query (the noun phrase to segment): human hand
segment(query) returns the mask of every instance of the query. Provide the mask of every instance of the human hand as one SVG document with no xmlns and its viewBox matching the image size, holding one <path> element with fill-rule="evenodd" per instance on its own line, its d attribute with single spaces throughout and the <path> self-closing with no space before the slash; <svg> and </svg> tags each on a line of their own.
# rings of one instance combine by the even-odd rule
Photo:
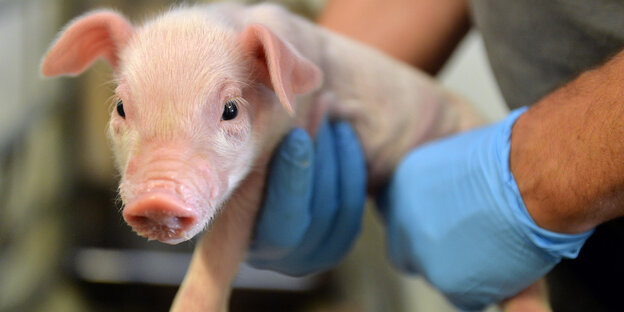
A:
<svg viewBox="0 0 624 312">
<path fill-rule="evenodd" d="M 359 232 L 366 193 L 366 172 L 363 154 L 356 135 L 347 123 L 341 122 L 331 125 L 323 121 L 314 145 L 304 129 L 294 129 L 284 140 L 276 151 L 270 167 L 263 207 L 260 211 L 247 262 L 257 268 L 268 269 L 297 276 L 328 269 L 338 263 L 346 254 Z"/>
<path fill-rule="evenodd" d="M 415 149 L 403 159 L 387 188 L 378 199 L 379 206 L 387 225 L 387 241 L 390 258 L 397 267 L 409 272 L 422 274 L 435 287 L 442 291 L 451 302 L 462 309 L 479 309 L 515 295 L 549 271 L 562 257 L 575 258 L 591 231 L 580 234 L 561 234 L 545 230 L 537 226 L 527 211 L 509 166 L 510 136 L 513 123 L 524 110 L 516 110 L 502 122 L 486 127 L 456 135 Z"/>
</svg>

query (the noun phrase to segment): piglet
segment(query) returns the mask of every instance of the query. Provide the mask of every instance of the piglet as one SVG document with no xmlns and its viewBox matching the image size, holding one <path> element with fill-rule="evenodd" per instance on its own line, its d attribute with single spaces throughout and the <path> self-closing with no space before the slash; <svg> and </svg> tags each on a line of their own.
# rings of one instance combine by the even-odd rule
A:
<svg viewBox="0 0 624 312">
<path fill-rule="evenodd" d="M 44 57 L 41 69 L 44 76 L 79 75 L 100 57 L 112 66 L 117 86 L 109 129 L 117 167 L 121 174 L 119 190 L 124 204 L 123 217 L 136 233 L 149 239 L 174 244 L 187 240 L 205 229 L 209 229 L 196 248 L 189 270 L 174 302 L 174 311 L 215 311 L 225 309 L 231 282 L 245 254 L 261 199 L 266 167 L 272 151 L 283 136 L 296 125 L 314 134 L 323 116 L 348 120 L 357 132 L 365 152 L 371 193 L 386 183 L 401 157 L 414 147 L 426 141 L 478 125 L 482 121 L 466 103 L 440 88 L 430 77 L 373 49 L 319 27 L 275 5 L 263 4 L 248 7 L 235 4 L 210 5 L 174 8 L 136 28 L 117 12 L 106 10 L 93 11 L 71 21 Z"/>
</svg>

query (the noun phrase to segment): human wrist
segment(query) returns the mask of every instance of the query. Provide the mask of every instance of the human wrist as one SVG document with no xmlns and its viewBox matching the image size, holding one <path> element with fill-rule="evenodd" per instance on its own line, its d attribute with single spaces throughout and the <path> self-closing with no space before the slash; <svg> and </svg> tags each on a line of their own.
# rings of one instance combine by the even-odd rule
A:
<svg viewBox="0 0 624 312">
<path fill-rule="evenodd" d="M 616 161 L 624 151 L 624 129 L 619 121 L 624 109 L 620 102 L 620 81 L 624 80 L 622 72 L 624 56 L 618 55 L 613 60 L 598 68 L 584 73 L 575 80 L 548 95 L 536 104 L 515 123 L 511 140 L 510 164 L 528 211 L 541 228 L 563 233 L 580 233 L 593 228 L 603 222 L 622 215 L 621 203 L 624 199 L 624 164 Z"/>
<path fill-rule="evenodd" d="M 511 166 L 528 209 L 538 224 L 545 228 L 564 233 L 577 233 L 593 228 L 599 224 L 623 215 L 624 211 L 621 204 L 624 200 L 624 163 L 618 160 L 624 152 L 624 129 L 621 122 L 624 110 L 621 99 L 622 90 L 621 83 L 624 79 L 624 50 L 601 66 L 583 73 L 579 77 L 548 95 L 534 105 L 515 125 L 512 138 Z"/>
<path fill-rule="evenodd" d="M 533 111 L 528 111 L 517 119 L 512 129 L 509 160 L 510 169 L 515 179 L 527 210 L 531 217 L 537 225 L 545 229 L 565 233 L 574 233 L 581 232 L 586 228 L 572 223 L 566 215 L 572 211 L 556 209 L 560 205 L 554 197 L 557 181 L 558 176 L 553 172 L 555 165 L 552 158 L 540 157 L 544 149 L 550 149 L 547 145 L 548 136 L 544 137 L 545 125 Z"/>
<path fill-rule="evenodd" d="M 549 229 L 538 223 L 526 204 L 525 194 L 521 193 L 516 175 L 511 169 L 510 158 L 512 153 L 513 131 L 518 123 L 529 113 L 525 107 L 512 111 L 507 118 L 499 124 L 499 134 L 493 146 L 498 154 L 497 158 L 500 162 L 498 166 L 501 175 L 499 179 L 502 187 L 505 204 L 499 207 L 501 215 L 505 215 L 510 224 L 517 229 L 537 248 L 555 259 L 566 258 L 575 258 L 578 254 L 585 241 L 592 233 L 591 229 L 574 233 L 568 233 Z M 530 196 L 535 194 L 529 192 Z"/>
</svg>

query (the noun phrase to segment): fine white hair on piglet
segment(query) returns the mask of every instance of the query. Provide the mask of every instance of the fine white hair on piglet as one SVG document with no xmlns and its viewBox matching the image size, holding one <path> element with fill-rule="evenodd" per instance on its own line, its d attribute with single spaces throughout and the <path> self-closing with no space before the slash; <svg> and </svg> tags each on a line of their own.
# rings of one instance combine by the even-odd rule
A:
<svg viewBox="0 0 624 312">
<path fill-rule="evenodd" d="M 366 160 L 369 191 L 374 192 L 387 181 L 398 162 L 409 150 L 426 141 L 477 125 L 482 121 L 467 104 L 439 87 L 430 77 L 371 48 L 324 29 L 273 4 L 249 5 L 221 4 L 176 7 L 135 27 L 119 13 L 105 10 L 88 13 L 69 23 L 41 62 L 44 76 L 76 75 L 88 68 L 96 59 L 103 58 L 112 66 L 116 83 L 115 98 L 108 131 L 121 177 L 119 192 L 124 205 L 123 216 L 139 235 L 173 244 L 187 240 L 211 225 L 197 249 L 189 272 L 174 304 L 173 311 L 216 310 L 224 306 L 228 288 L 249 243 L 255 216 L 261 203 L 266 171 L 273 150 L 286 133 L 295 126 L 303 127 L 313 135 L 323 117 L 348 120 L 360 139 Z M 190 298 L 203 298 L 202 303 Z"/>
</svg>

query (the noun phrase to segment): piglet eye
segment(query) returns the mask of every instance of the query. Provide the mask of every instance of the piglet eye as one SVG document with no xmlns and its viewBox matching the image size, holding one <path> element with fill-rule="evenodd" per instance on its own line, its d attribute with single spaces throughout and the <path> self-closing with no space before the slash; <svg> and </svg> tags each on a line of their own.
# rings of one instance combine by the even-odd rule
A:
<svg viewBox="0 0 624 312">
<path fill-rule="evenodd" d="M 226 102 L 222 116 L 222 120 L 230 120 L 234 119 L 237 115 L 238 114 L 238 110 L 236 101 L 232 100 Z"/>
<path fill-rule="evenodd" d="M 125 113 L 123 105 L 123 103 L 120 99 L 117 103 L 116 108 L 118 114 L 123 118 L 125 118 Z"/>
</svg>

